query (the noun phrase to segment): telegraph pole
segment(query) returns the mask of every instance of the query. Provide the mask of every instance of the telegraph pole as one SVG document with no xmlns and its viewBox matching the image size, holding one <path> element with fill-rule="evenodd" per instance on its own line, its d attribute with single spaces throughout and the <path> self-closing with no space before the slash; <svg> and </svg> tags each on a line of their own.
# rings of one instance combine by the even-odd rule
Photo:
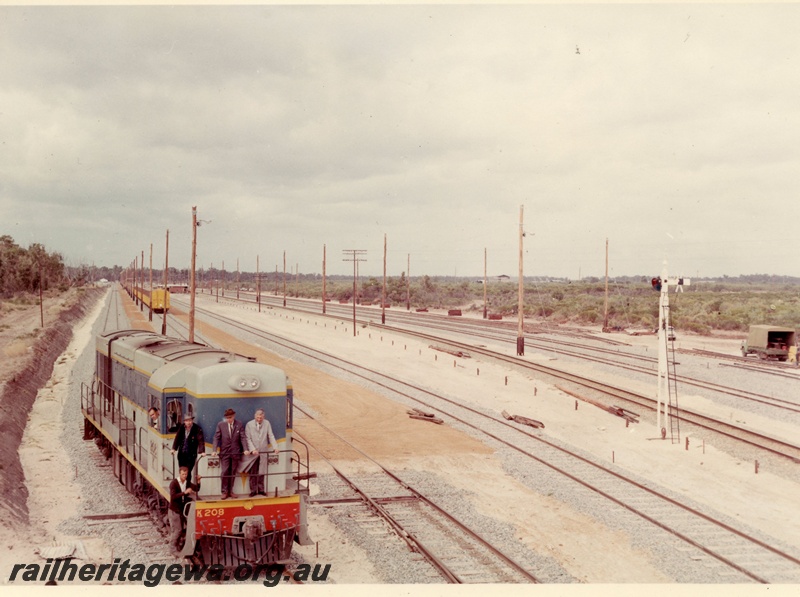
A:
<svg viewBox="0 0 800 597">
<path fill-rule="evenodd" d="M 326 315 L 326 252 L 326 246 L 324 243 L 323 247 L 323 251 L 322 272 L 323 280 L 322 303 L 322 313 Z"/>
<path fill-rule="evenodd" d="M 343 261 L 352 261 L 354 269 L 353 280 L 353 335 L 356 336 L 356 304 L 357 282 L 357 263 L 360 261 L 366 261 L 366 259 L 360 258 L 366 254 L 366 250 L 349 249 L 351 250 L 343 250 L 344 254 L 351 254 L 349 258 L 344 258 Z"/>
<path fill-rule="evenodd" d="M 383 278 L 382 297 L 381 301 L 382 313 L 382 324 L 385 324 L 385 314 L 386 292 L 386 272 L 387 250 L 387 236 L 388 235 L 384 234 L 384 241 L 383 264 Z"/>
<path fill-rule="evenodd" d="M 407 256 L 407 270 L 406 275 L 407 281 L 406 305 L 407 311 L 410 311 L 410 252 Z"/>
<path fill-rule="evenodd" d="M 485 247 L 484 254 L 484 300 L 483 319 L 487 319 L 487 250 Z"/>
<path fill-rule="evenodd" d="M 191 258 L 190 281 L 190 300 L 189 323 L 188 342 L 194 343 L 195 313 L 196 275 L 195 277 L 196 257 L 197 229 L 197 209 L 194 205 L 192 208 L 192 247 Z"/>
<path fill-rule="evenodd" d="M 169 231 L 167 228 L 166 235 L 165 262 L 163 278 L 164 288 L 164 298 L 165 302 L 164 306 L 161 331 L 162 335 L 166 335 L 167 325 L 167 308 L 166 299 L 168 295 L 168 263 L 169 241 Z"/>
<path fill-rule="evenodd" d="M 151 242 L 150 246 L 149 269 L 150 302 L 149 315 L 149 321 L 152 322 L 153 314 L 153 270 L 152 266 L 153 250 L 153 245 Z"/>
<path fill-rule="evenodd" d="M 257 282 L 257 299 L 256 297 L 258 308 L 258 312 L 261 313 L 261 279 L 259 265 L 259 257 L 257 254 L 257 266 L 256 270 Z"/>
<path fill-rule="evenodd" d="M 519 234 L 519 269 L 518 292 L 518 326 L 517 349 L 517 356 L 524 356 L 524 303 L 523 299 L 524 295 L 523 278 L 523 239 L 524 235 L 523 228 L 523 210 L 524 206 L 520 205 L 520 211 Z"/>
<path fill-rule="evenodd" d="M 604 316 L 603 331 L 608 331 L 608 238 L 606 238 L 605 255 L 605 295 Z"/>
<path fill-rule="evenodd" d="M 140 282 L 142 298 L 143 299 L 144 285 L 144 252 L 142 249 L 141 254 L 141 271 Z M 140 303 L 140 311 L 143 311 L 144 301 L 142 300 Z M 148 302 L 152 303 L 152 299 Z"/>
</svg>

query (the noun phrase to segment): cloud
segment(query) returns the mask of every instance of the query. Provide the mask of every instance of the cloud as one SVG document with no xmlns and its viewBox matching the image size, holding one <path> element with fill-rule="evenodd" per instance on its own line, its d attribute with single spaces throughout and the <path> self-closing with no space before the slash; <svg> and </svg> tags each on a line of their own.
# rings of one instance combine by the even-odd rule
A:
<svg viewBox="0 0 800 597">
<path fill-rule="evenodd" d="M 0 17 L 0 190 L 6 231 L 20 243 L 39 242 L 76 260 L 125 265 L 151 243 L 160 250 L 167 227 L 171 230 L 171 264 L 188 266 L 191 206 L 213 223 L 199 231 L 203 262 L 280 262 L 283 253 L 303 271 L 320 271 L 323 243 L 332 257 L 347 248 L 369 249 L 365 272 L 381 274 L 384 233 L 395 273 L 406 269 L 410 253 L 412 274 L 482 274 L 484 248 L 493 272 L 515 273 L 519 207 L 525 204 L 526 267 L 535 273 L 565 276 L 602 275 L 605 238 L 611 238 L 612 270 L 621 275 L 659 271 L 665 256 L 679 268 L 711 275 L 759 272 L 797 274 L 796 262 L 769 242 L 777 222 L 794 221 L 800 212 L 792 196 L 798 153 L 800 74 L 795 37 L 800 14 L 794 5 L 618 5 L 148 6 L 1 7 Z M 330 273 L 345 273 L 346 263 L 331 264 Z"/>
</svg>

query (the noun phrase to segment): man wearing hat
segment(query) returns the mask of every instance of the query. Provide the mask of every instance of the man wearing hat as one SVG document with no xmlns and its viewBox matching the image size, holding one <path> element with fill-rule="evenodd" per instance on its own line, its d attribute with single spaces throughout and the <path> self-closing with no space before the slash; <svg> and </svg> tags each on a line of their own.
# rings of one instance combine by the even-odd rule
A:
<svg viewBox="0 0 800 597">
<path fill-rule="evenodd" d="M 187 480 L 191 483 L 191 477 L 194 466 L 197 459 L 197 455 L 205 452 L 205 446 L 204 435 L 201 427 L 194 422 L 194 416 L 188 410 L 184 417 L 184 425 L 179 428 L 176 434 L 171 451 L 174 455 L 177 453 L 178 465 L 187 467 L 189 471 Z"/>
<path fill-rule="evenodd" d="M 220 454 L 220 472 L 222 483 L 222 499 L 226 499 L 232 495 L 232 488 L 238 466 L 243 454 L 246 450 L 246 442 L 244 428 L 240 422 L 235 419 L 235 410 L 228 408 L 224 414 L 224 420 L 217 425 L 213 441 L 213 451 Z"/>
</svg>

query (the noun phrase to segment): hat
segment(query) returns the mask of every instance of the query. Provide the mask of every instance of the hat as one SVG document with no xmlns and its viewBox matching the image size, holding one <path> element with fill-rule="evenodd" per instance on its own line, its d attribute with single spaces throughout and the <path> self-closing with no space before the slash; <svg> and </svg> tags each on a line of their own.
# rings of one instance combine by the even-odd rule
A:
<svg viewBox="0 0 800 597">
<path fill-rule="evenodd" d="M 235 411 L 232 409 L 229 408 L 225 411 L 224 416 L 226 417 L 235 415 Z"/>
<path fill-rule="evenodd" d="M 191 419 L 192 420 L 195 418 L 193 413 L 189 412 L 188 412 L 184 415 L 183 419 L 184 421 L 187 420 Z"/>
</svg>

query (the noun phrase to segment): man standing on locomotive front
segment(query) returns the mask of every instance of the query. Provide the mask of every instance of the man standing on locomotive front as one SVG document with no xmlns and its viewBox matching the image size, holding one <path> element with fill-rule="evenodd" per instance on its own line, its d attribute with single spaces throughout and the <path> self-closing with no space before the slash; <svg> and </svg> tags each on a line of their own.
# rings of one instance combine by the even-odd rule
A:
<svg viewBox="0 0 800 597">
<path fill-rule="evenodd" d="M 199 474 L 197 484 L 191 483 L 188 479 L 189 469 L 184 466 L 180 466 L 178 477 L 172 480 L 169 487 L 170 495 L 170 504 L 168 514 L 170 529 L 170 537 L 169 542 L 171 550 L 173 556 L 177 557 L 182 547 L 180 543 L 181 534 L 186 525 L 186 518 L 184 512 L 185 505 L 192 500 L 192 495 L 197 493 L 199 489 Z"/>
<path fill-rule="evenodd" d="M 249 454 L 255 457 L 242 462 L 242 467 L 245 471 L 252 464 L 250 471 L 250 498 L 259 494 L 265 495 L 265 478 L 267 471 L 269 458 L 266 453 L 270 447 L 275 455 L 279 453 L 277 442 L 269 422 L 265 417 L 264 410 L 260 408 L 255 411 L 253 420 L 249 421 L 245 427 L 245 435 Z M 247 450 L 244 455 L 249 455 Z"/>
<path fill-rule="evenodd" d="M 247 451 L 244 428 L 241 423 L 235 419 L 235 410 L 228 408 L 224 414 L 224 420 L 217 425 L 213 441 L 213 451 L 220 454 L 220 471 L 222 486 L 222 494 L 221 499 L 226 499 L 233 494 L 232 490 L 235 477 L 242 455 Z"/>
<path fill-rule="evenodd" d="M 203 454 L 205 451 L 205 446 L 204 435 L 202 429 L 199 425 L 194 423 L 194 415 L 188 411 L 184 417 L 184 425 L 178 429 L 173 444 L 171 452 L 175 455 L 177 452 L 178 465 L 187 467 L 189 471 L 188 476 L 188 481 L 191 481 L 191 476 L 198 454 Z"/>
</svg>

